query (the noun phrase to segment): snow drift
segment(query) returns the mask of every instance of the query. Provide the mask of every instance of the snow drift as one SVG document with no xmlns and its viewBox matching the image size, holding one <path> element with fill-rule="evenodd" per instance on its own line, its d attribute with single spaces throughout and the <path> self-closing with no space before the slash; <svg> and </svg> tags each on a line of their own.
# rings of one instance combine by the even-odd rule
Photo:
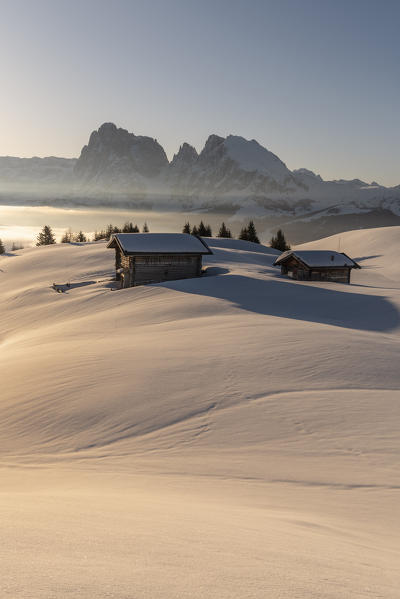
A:
<svg viewBox="0 0 400 599">
<path fill-rule="evenodd" d="M 208 273 L 202 278 L 113 291 L 114 254 L 102 242 L 31 248 L 0 257 L 1 390 L 2 488 L 2 530 L 4 571 L 0 585 L 4 597 L 128 597 L 341 597 L 396 597 L 400 580 L 398 573 L 399 416 L 400 306 L 399 228 L 351 232 L 341 236 L 341 248 L 364 267 L 352 274 L 352 285 L 291 281 L 271 265 L 279 253 L 269 248 L 235 240 L 209 239 L 213 255 L 204 258 Z M 301 247 L 337 250 L 336 238 Z M 70 282 L 68 292 L 56 294 L 51 285 Z"/>
</svg>

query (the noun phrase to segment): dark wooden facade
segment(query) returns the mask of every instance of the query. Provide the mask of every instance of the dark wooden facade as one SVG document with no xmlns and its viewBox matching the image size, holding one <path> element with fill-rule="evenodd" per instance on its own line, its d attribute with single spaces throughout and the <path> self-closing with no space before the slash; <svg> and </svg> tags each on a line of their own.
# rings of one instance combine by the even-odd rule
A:
<svg viewBox="0 0 400 599">
<path fill-rule="evenodd" d="M 202 265 L 202 256 L 180 255 L 161 255 L 127 256 L 122 253 L 120 249 L 116 249 L 116 278 L 121 281 L 121 288 L 165 281 L 196 277 L 201 275 Z"/>
<path fill-rule="evenodd" d="M 331 265 L 323 264 L 323 259 L 321 265 L 317 265 L 317 263 L 307 264 L 307 262 L 294 252 L 285 252 L 286 256 L 283 255 L 276 260 L 275 264 L 280 266 L 282 273 L 296 280 L 309 281 L 329 281 L 350 284 L 351 270 L 354 268 L 361 268 L 358 264 L 346 255 L 342 254 L 343 258 L 341 263 L 340 258 L 338 253 L 334 252 L 328 253 L 331 258 Z M 318 255 L 322 252 L 316 252 Z"/>
<path fill-rule="evenodd" d="M 162 251 L 152 252 L 144 252 L 127 251 L 119 241 L 116 234 L 107 247 L 115 247 L 115 256 L 116 278 L 120 282 L 121 288 L 125 288 L 134 286 L 173 280 L 191 278 L 200 276 L 202 272 L 202 254 L 213 254 L 208 247 L 203 241 L 199 239 L 200 244 L 200 248 L 197 253 L 184 251 L 171 253 L 163 253 Z M 132 235 L 142 235 L 133 233 Z"/>
</svg>

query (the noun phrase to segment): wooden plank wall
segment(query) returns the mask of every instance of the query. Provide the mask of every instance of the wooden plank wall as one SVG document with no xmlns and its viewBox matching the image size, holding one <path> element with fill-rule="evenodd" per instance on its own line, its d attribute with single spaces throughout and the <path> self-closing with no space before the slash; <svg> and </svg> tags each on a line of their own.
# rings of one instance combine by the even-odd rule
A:
<svg viewBox="0 0 400 599">
<path fill-rule="evenodd" d="M 195 277 L 200 275 L 202 261 L 201 256 L 179 255 L 159 255 L 157 256 L 141 256 L 131 257 L 133 264 L 133 284 L 143 284 L 147 282 L 157 282 Z"/>
</svg>

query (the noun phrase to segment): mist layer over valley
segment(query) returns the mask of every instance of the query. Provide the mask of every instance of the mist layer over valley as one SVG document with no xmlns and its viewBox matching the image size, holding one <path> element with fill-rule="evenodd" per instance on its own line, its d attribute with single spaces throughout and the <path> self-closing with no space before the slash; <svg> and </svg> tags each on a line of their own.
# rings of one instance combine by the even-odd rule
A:
<svg viewBox="0 0 400 599">
<path fill-rule="evenodd" d="M 188 143 L 183 143 L 170 163 L 160 143 L 149 137 L 135 135 L 110 123 L 106 123 L 93 133 L 77 159 L 0 157 L 0 220 L 0 227 L 21 225 L 12 214 L 11 207 L 48 207 L 71 211 L 72 218 L 63 222 L 60 227 L 75 226 L 91 231 L 119 217 L 111 217 L 114 210 L 121 212 L 121 216 L 146 213 L 147 219 L 157 221 L 157 230 L 180 230 L 183 220 L 193 214 L 206 214 L 209 221 L 229 220 L 234 230 L 250 218 L 255 220 L 263 240 L 269 239 L 271 232 L 280 226 L 284 227 L 291 242 L 296 243 L 350 229 L 400 224 L 400 186 L 387 188 L 375 182 L 369 183 L 359 180 L 323 181 L 320 176 L 305 168 L 290 171 L 278 157 L 255 141 L 232 135 L 225 138 L 211 134 L 200 153 Z M 85 212 L 92 208 L 93 226 L 89 225 Z M 167 214 L 163 225 L 158 226 L 162 212 Z M 61 219 L 55 218 L 50 224 L 57 228 Z M 32 211 L 33 222 L 28 224 L 35 226 L 37 220 Z M 167 213 L 183 216 L 175 218 Z M 49 211 L 50 218 L 56 214 Z M 11 220 L 5 221 L 7 214 Z"/>
</svg>

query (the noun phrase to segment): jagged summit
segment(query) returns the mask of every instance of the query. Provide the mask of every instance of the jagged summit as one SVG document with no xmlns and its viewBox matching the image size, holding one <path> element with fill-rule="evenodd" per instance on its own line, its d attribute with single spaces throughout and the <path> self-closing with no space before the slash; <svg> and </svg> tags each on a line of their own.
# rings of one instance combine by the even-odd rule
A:
<svg viewBox="0 0 400 599">
<path fill-rule="evenodd" d="M 359 179 L 326 181 L 309 169 L 303 168 L 291 171 L 281 159 L 255 140 L 231 134 L 225 137 L 213 133 L 207 139 L 200 153 L 188 143 L 183 143 L 170 162 L 160 144 L 151 137 L 135 135 L 111 122 L 105 122 L 91 134 L 78 159 L 44 158 L 21 159 L 10 157 L 0 157 L 0 194 L 16 193 L 28 197 L 50 198 L 49 203 L 60 194 L 74 202 L 89 201 L 95 205 L 101 201 L 113 205 L 120 200 L 125 206 L 128 201 L 131 206 L 172 207 L 176 210 L 226 211 L 240 221 L 256 218 L 268 227 L 271 222 L 282 224 L 291 235 L 292 240 L 298 238 L 304 240 L 309 234 L 311 220 L 313 236 L 321 236 L 351 227 L 400 224 L 400 186 L 387 188 L 374 182 L 370 184 Z"/>
<path fill-rule="evenodd" d="M 219 136 L 215 134 L 211 134 L 208 138 L 202 151 L 201 154 L 205 154 L 213 151 L 217 149 L 225 140 L 224 138 Z"/>
<path fill-rule="evenodd" d="M 180 147 L 178 153 L 174 154 L 171 164 L 172 167 L 184 167 L 191 166 L 195 163 L 198 158 L 198 154 L 195 148 L 188 143 L 184 142 Z"/>
<path fill-rule="evenodd" d="M 131 176 L 136 179 L 138 175 L 149 177 L 157 175 L 163 167 L 168 166 L 168 159 L 162 147 L 155 139 L 144 136 L 137 136 L 122 128 L 118 128 L 112 123 L 104 123 L 97 131 L 93 131 L 90 137 L 88 145 L 83 147 L 81 154 L 75 167 L 76 174 L 83 177 L 87 181 L 91 179 L 112 180 L 119 176 Z"/>
</svg>

